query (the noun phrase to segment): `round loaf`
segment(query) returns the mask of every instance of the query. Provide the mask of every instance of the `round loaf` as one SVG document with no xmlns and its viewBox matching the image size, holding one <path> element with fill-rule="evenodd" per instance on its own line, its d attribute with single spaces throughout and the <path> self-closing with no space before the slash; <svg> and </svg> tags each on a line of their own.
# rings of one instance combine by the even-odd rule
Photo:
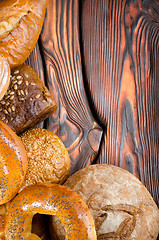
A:
<svg viewBox="0 0 159 240">
<path fill-rule="evenodd" d="M 39 240 L 41 239 L 31 232 L 31 226 L 33 217 L 36 213 L 54 215 L 55 214 L 60 218 L 66 229 L 67 236 L 66 239 L 69 240 L 97 240 L 93 217 L 88 207 L 82 199 L 77 193 L 70 189 L 64 186 L 55 184 L 40 185 L 27 186 L 23 191 L 18 194 L 8 205 L 6 216 L 5 227 L 5 236 L 7 240 L 12 239 L 18 240 L 22 239 L 29 240 Z"/>
<path fill-rule="evenodd" d="M 0 100 L 2 99 L 7 90 L 9 86 L 10 80 L 10 68 L 8 62 L 0 56 Z"/>
<path fill-rule="evenodd" d="M 28 161 L 28 165 L 26 175 L 22 187 L 23 188 L 26 186 L 35 184 L 40 183 L 62 183 L 68 178 L 70 171 L 70 160 L 68 152 L 64 145 L 58 136 L 46 129 L 39 128 L 35 128 L 25 132 L 21 135 L 21 139 L 25 147 L 27 153 Z"/>
<path fill-rule="evenodd" d="M 42 28 L 43 22 L 45 15 L 45 11 L 48 1 L 49 0 L 4 0 L 0 2 L 0 56 L 4 57 L 8 62 L 11 68 L 16 67 L 24 62 L 28 58 L 36 43 L 40 34 Z"/>
<path fill-rule="evenodd" d="M 73 175 L 69 177 L 65 184 L 65 185 L 78 193 L 84 200 L 90 209 L 94 219 L 98 240 L 105 239 L 109 239 L 114 240 L 118 239 L 135 240 L 156 240 L 159 230 L 159 211 L 155 203 L 150 194 L 140 181 L 136 177 L 125 170 L 114 166 L 104 164 L 98 165 L 93 165 L 80 170 Z M 51 233 L 52 239 L 65 239 L 63 226 L 60 223 L 58 218 L 53 216 L 51 219 Z"/>
<path fill-rule="evenodd" d="M 7 125 L 0 121 L 0 205 L 6 203 L 16 195 L 20 188 L 24 179 L 27 167 L 27 158 L 25 149 L 21 140 L 20 139 Z"/>
</svg>

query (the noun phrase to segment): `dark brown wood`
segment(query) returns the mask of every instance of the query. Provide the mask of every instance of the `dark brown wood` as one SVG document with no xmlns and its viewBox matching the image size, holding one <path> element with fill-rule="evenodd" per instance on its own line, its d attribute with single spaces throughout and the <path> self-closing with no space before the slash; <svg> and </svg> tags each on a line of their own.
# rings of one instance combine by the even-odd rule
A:
<svg viewBox="0 0 159 240">
<path fill-rule="evenodd" d="M 159 119 L 159 100 L 158 96 L 159 82 L 159 1 L 123 0 L 85 0 L 81 1 L 75 0 L 50 0 L 40 40 L 29 59 L 29 63 L 47 85 L 58 105 L 58 110 L 42 125 L 55 133 L 62 139 L 69 152 L 72 164 L 71 174 L 79 169 L 95 162 L 98 155 L 97 163 L 109 163 L 128 170 L 140 179 L 152 195 L 157 204 L 159 204 L 159 131 L 158 123 Z M 102 130 L 103 128 L 103 135 L 101 140 Z"/>
<path fill-rule="evenodd" d="M 144 1 L 138 0 L 134 1 L 118 0 L 113 0 L 109 1 L 105 0 L 84 0 L 82 7 L 82 18 L 81 22 L 84 66 L 89 88 L 90 96 L 90 100 L 94 106 L 95 112 L 104 128 L 104 135 L 98 163 L 107 163 L 116 165 L 129 171 L 138 177 L 145 185 L 152 195 L 157 204 L 159 204 L 159 131 L 158 123 L 159 121 L 159 99 L 158 95 L 159 87 L 159 73 L 158 69 L 159 63 L 159 1 Z"/>
<path fill-rule="evenodd" d="M 79 0 L 50 0 L 48 7 L 41 37 L 41 50 L 43 53 L 43 63 L 46 68 L 45 70 L 47 85 L 55 100 L 58 106 L 58 110 L 48 120 L 46 124 L 47 128 L 58 135 L 62 140 L 67 148 L 70 156 L 72 165 L 71 168 L 71 174 L 81 168 L 91 164 L 94 160 L 98 150 L 101 138 L 102 130 L 95 121 L 90 110 L 84 87 L 82 69 L 80 49 L 79 38 Z"/>
</svg>

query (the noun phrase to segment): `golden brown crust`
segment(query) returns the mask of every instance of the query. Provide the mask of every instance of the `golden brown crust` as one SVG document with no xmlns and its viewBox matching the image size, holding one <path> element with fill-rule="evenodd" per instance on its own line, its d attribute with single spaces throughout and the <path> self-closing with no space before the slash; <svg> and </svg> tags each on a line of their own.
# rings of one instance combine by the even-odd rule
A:
<svg viewBox="0 0 159 240">
<path fill-rule="evenodd" d="M 21 0 L 23 1 L 17 0 L 4 0 L 0 2 L 0 56 L 4 57 L 8 62 L 11 68 L 16 67 L 24 62 L 28 57 L 35 46 L 41 31 L 45 14 L 45 10 L 48 2 L 48 0 Z"/>
<path fill-rule="evenodd" d="M 22 188 L 29 185 L 40 183 L 58 183 L 62 184 L 68 177 L 70 172 L 70 159 L 67 150 L 62 142 L 59 137 L 47 129 L 35 128 L 25 132 L 21 135 L 21 139 L 25 147 L 27 153 L 28 161 L 28 166 L 26 176 L 22 186 Z"/>
<path fill-rule="evenodd" d="M 86 204 L 78 194 L 72 190 L 64 186 L 56 184 L 50 185 L 36 185 L 27 187 L 20 193 L 8 204 L 8 208 L 6 216 L 6 221 L 5 232 L 7 240 L 12 239 L 16 240 L 24 238 L 25 240 L 34 239 L 39 239 L 31 234 L 31 227 L 32 219 L 33 215 L 37 213 L 53 215 L 56 214 L 60 218 L 66 229 L 67 237 L 68 240 L 97 240 L 96 235 L 93 218 Z"/>
<path fill-rule="evenodd" d="M 0 100 L 2 99 L 7 90 L 9 86 L 10 80 L 10 68 L 8 63 L 5 59 L 0 56 Z"/>
<path fill-rule="evenodd" d="M 14 131 L 18 134 L 22 132 L 31 127 L 35 126 L 48 117 L 55 111 L 57 107 L 55 102 L 50 93 L 44 84 L 40 79 L 35 72 L 30 66 L 26 65 L 22 65 L 17 68 L 12 70 L 11 75 L 12 75 L 9 87 L 4 97 L 0 102 L 0 119 L 5 123 Z"/>
<path fill-rule="evenodd" d="M 97 235 L 97 239 L 110 239 L 115 240 L 115 239 L 138 240 L 156 240 L 159 232 L 159 210 L 157 207 L 150 194 L 140 181 L 136 177 L 125 170 L 111 165 L 103 164 L 97 164 L 82 169 L 69 177 L 65 184 L 65 185 L 78 193 L 84 200 L 90 209 L 94 219 Z M 56 230 L 56 239 L 65 239 L 62 232 L 58 232 L 61 227 L 58 220 L 59 219 L 53 220 L 52 225 L 57 225 L 51 229 L 51 231 Z M 51 236 L 54 236 L 53 232 Z"/>
<path fill-rule="evenodd" d="M 5 236 L 5 232 L 4 234 L 5 228 L 5 224 L 6 214 L 6 210 L 5 205 L 0 205 L 0 238 L 1 240 L 5 240 L 6 239 Z"/>
<path fill-rule="evenodd" d="M 9 201 L 9 200 L 13 198 L 20 188 L 24 179 L 27 167 L 27 158 L 25 149 L 23 144 L 19 137 L 10 129 L 7 125 L 0 121 L 0 177 L 1 175 L 0 182 L 0 205 L 5 203 Z"/>
</svg>

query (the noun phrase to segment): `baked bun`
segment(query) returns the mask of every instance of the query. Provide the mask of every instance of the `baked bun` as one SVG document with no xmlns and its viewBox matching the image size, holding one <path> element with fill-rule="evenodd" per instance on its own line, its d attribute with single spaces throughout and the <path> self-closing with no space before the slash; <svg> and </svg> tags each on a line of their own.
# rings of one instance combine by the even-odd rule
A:
<svg viewBox="0 0 159 240">
<path fill-rule="evenodd" d="M 9 87 L 4 97 L 0 102 L 0 120 L 7 124 L 12 130 L 19 134 L 29 128 L 33 127 L 41 122 L 51 115 L 57 108 L 56 104 L 49 91 L 44 84 L 40 79 L 32 68 L 28 65 L 22 65 L 12 70 L 11 74 L 11 78 Z"/>
<path fill-rule="evenodd" d="M 10 80 L 10 68 L 8 62 L 0 56 L 0 100 L 2 99 L 7 90 L 9 86 Z"/>
<path fill-rule="evenodd" d="M 25 149 L 23 144 L 19 137 L 10 129 L 7 125 L 0 121 L 0 205 L 1 205 L 7 202 L 15 196 L 19 190 L 21 186 L 24 179 L 27 167 L 27 158 Z"/>
<path fill-rule="evenodd" d="M 35 184 L 40 183 L 57 183 L 61 184 L 68 178 L 70 171 L 70 160 L 69 155 L 64 145 L 57 135 L 46 129 L 36 128 L 25 132 L 21 135 L 21 139 L 25 147 L 27 153 L 28 161 L 28 166 L 26 176 L 22 186 L 23 189 L 26 186 Z"/>
<path fill-rule="evenodd" d="M 4 57 L 8 62 L 11 68 L 16 67 L 24 62 L 29 56 L 35 46 L 40 34 L 42 28 L 43 22 L 45 15 L 45 11 L 48 1 L 49 0 L 4 0 L 0 2 L 0 56 Z"/>
<path fill-rule="evenodd" d="M 97 235 L 97 239 L 112 239 L 141 240 L 156 240 L 159 230 L 159 211 L 150 194 L 140 181 L 136 177 L 125 170 L 114 166 L 103 164 L 99 165 L 93 165 L 80 170 L 68 178 L 65 185 L 78 193 L 84 200 L 90 209 L 94 219 Z M 51 224 L 51 231 L 52 239 L 65 239 L 63 233 L 64 231 L 58 219 L 53 216 Z"/>
<path fill-rule="evenodd" d="M 27 186 L 23 191 L 18 194 L 13 200 L 9 202 L 6 215 L 5 224 L 5 236 L 7 240 L 15 239 L 16 240 L 20 239 L 31 240 L 41 240 L 35 234 L 31 233 L 31 228 L 32 220 L 33 216 L 37 213 L 53 215 L 56 214 L 61 220 L 65 227 L 67 236 L 66 237 L 67 240 L 97 240 L 93 217 L 88 207 L 82 199 L 77 193 L 70 189 L 62 185 L 57 184 L 41 185 Z"/>
</svg>

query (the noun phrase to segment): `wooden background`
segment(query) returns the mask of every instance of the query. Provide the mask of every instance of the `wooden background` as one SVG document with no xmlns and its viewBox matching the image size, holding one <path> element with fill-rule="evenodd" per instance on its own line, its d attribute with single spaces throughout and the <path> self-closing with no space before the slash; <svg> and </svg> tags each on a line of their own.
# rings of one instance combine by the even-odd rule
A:
<svg viewBox="0 0 159 240">
<path fill-rule="evenodd" d="M 159 207 L 159 83 L 159 0 L 153 0 L 97 0 L 50 0 L 47 10 L 42 32 L 39 41 L 27 62 L 34 68 L 51 92 L 58 106 L 58 110 L 40 126 L 47 128 L 57 134 L 63 141 L 69 152 L 72 164 L 71 169 L 71 174 L 81 168 L 94 163 L 109 163 L 126 169 L 138 177 L 150 192 Z"/>
</svg>

